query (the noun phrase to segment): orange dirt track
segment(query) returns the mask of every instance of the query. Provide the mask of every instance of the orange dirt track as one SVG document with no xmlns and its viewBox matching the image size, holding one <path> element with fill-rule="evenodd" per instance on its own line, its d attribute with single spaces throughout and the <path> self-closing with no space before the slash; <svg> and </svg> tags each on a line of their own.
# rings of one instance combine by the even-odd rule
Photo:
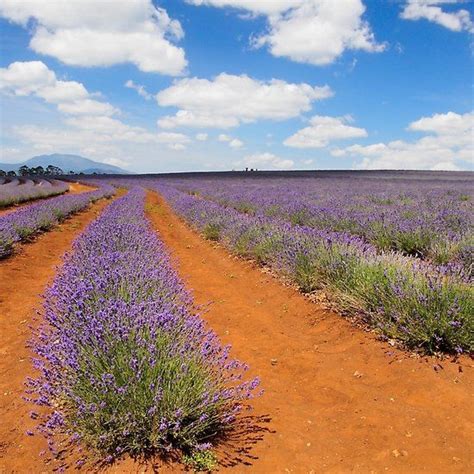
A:
<svg viewBox="0 0 474 474">
<path fill-rule="evenodd" d="M 204 317 L 225 343 L 232 343 L 234 356 L 250 364 L 252 376 L 260 375 L 265 394 L 254 402 L 253 417 L 271 417 L 270 423 L 256 422 L 261 428 L 228 450 L 223 462 L 236 472 L 277 473 L 336 473 L 359 472 L 436 473 L 473 472 L 474 416 L 472 401 L 474 376 L 472 359 L 464 358 L 458 363 L 427 358 L 420 359 L 395 349 L 354 327 L 340 316 L 322 309 L 291 288 L 286 287 L 250 263 L 234 258 L 225 250 L 205 241 L 172 213 L 166 203 L 154 193 L 148 193 L 148 208 L 153 224 L 172 253 L 181 276 L 192 291 L 197 305 L 210 305 Z M 255 436 L 263 439 L 253 443 Z"/>
</svg>

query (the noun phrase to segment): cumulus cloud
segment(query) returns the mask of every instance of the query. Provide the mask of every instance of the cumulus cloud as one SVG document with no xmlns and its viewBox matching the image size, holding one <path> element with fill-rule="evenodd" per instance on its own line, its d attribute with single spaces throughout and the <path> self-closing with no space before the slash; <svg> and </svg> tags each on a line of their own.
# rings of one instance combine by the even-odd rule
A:
<svg viewBox="0 0 474 474">
<path fill-rule="evenodd" d="M 248 0 L 185 0 L 189 3 L 198 6 L 230 7 L 246 10 L 256 14 L 261 14 L 268 15 L 279 14 L 289 9 L 293 6 L 299 3 L 298 0 L 266 0 L 262 1 Z"/>
<path fill-rule="evenodd" d="M 135 90 L 138 94 L 146 100 L 150 100 L 154 97 L 152 95 L 148 93 L 143 85 L 137 84 L 132 80 L 128 80 L 125 84 L 125 87 Z"/>
<path fill-rule="evenodd" d="M 408 0 L 400 14 L 401 18 L 408 20 L 417 20 L 424 19 L 442 26 L 456 32 L 467 31 L 474 34 L 474 23 L 469 13 L 466 9 L 460 8 L 453 11 L 447 11 L 443 10 L 442 5 L 463 5 L 465 2 L 461 0 Z"/>
<path fill-rule="evenodd" d="M 161 133 L 151 132 L 141 127 L 131 126 L 111 117 L 103 116 L 77 116 L 66 119 L 64 127 L 56 128 L 29 125 L 13 127 L 12 134 L 24 144 L 28 144 L 33 148 L 41 152 L 74 152 L 104 160 L 121 160 L 122 164 L 128 162 L 130 156 L 134 156 L 138 148 L 149 152 L 150 146 L 158 148 L 164 147 L 170 150 L 177 151 L 183 150 L 191 140 L 186 135 L 178 133 Z"/>
<path fill-rule="evenodd" d="M 171 149 L 179 151 L 186 149 L 186 144 L 191 141 L 189 137 L 180 133 L 162 132 L 157 134 L 157 142 L 160 143 L 165 144 Z"/>
<path fill-rule="evenodd" d="M 232 7 L 249 12 L 253 15 L 263 15 L 267 16 L 268 32 L 253 37 L 253 45 L 257 47 L 267 46 L 272 55 L 279 57 L 286 57 L 298 62 L 320 65 L 325 65 L 333 62 L 347 50 L 360 50 L 368 52 L 382 52 L 386 46 L 377 42 L 369 25 L 363 18 L 365 7 L 361 0 L 269 0 L 263 1 L 241 0 L 186 0 L 195 5 L 206 5 L 218 7 Z"/>
<path fill-rule="evenodd" d="M 284 143 L 287 146 L 299 148 L 322 148 L 328 146 L 330 142 L 339 140 L 362 137 L 366 137 L 367 133 L 365 129 L 352 126 L 347 123 L 351 121 L 351 117 L 340 117 L 316 116 L 311 117 L 310 126 L 303 128 L 285 140 Z"/>
<path fill-rule="evenodd" d="M 223 142 L 227 142 L 231 141 L 231 137 L 229 135 L 225 134 L 220 134 L 218 137 L 218 141 Z"/>
<path fill-rule="evenodd" d="M 227 142 L 230 148 L 240 148 L 244 146 L 244 142 L 237 138 L 233 138 L 233 137 L 226 134 L 220 134 L 218 137 L 218 141 L 223 142 Z"/>
<path fill-rule="evenodd" d="M 289 159 L 285 159 L 268 152 L 263 153 L 258 153 L 250 155 L 245 156 L 241 161 L 235 163 L 236 166 L 240 166 L 245 167 L 270 170 L 271 169 L 291 169 L 294 165 L 294 161 Z"/>
<path fill-rule="evenodd" d="M 28 62 L 13 62 L 6 68 L 0 68 L 0 92 L 20 96 L 34 95 L 43 99 L 49 103 L 55 104 L 60 112 L 72 115 L 113 115 L 119 111 L 110 104 L 91 99 L 89 93 L 83 85 L 75 81 L 66 81 L 58 80 L 55 73 L 51 70 L 42 61 L 32 61 Z"/>
<path fill-rule="evenodd" d="M 158 125 L 163 128 L 172 128 L 180 126 L 211 128 L 229 128 L 237 126 L 241 123 L 250 123 L 261 119 L 276 120 L 282 120 L 298 116 L 303 112 L 310 110 L 313 102 L 330 97 L 334 94 L 328 85 L 319 87 L 303 83 L 297 84 L 274 79 L 267 81 L 256 80 L 244 75 L 233 75 L 222 73 L 213 79 L 187 78 L 176 81 L 172 86 L 158 93 L 156 97 L 159 106 L 173 106 L 181 109 L 173 116 L 166 116 L 158 120 Z"/>
<path fill-rule="evenodd" d="M 244 146 L 244 144 L 240 139 L 234 138 L 229 142 L 229 146 L 232 148 L 240 148 Z"/>
<path fill-rule="evenodd" d="M 197 133 L 195 136 L 196 140 L 201 141 L 207 141 L 208 137 L 208 134 L 206 133 Z"/>
<path fill-rule="evenodd" d="M 119 0 L 100 2 L 99 6 L 96 0 L 67 0 L 57 1 L 31 0 L 26 1 L 10 0 L 1 0 L 0 5 L 0 15 L 10 21 L 29 28 L 29 20 L 35 20 L 30 46 L 35 52 L 52 56 L 66 64 L 76 66 L 110 66 L 115 64 L 132 63 L 145 72 L 155 72 L 171 75 L 180 75 L 187 66 L 184 50 L 172 42 L 183 38 L 183 31 L 179 22 L 170 18 L 165 10 L 154 6 L 152 0 Z"/>
<path fill-rule="evenodd" d="M 423 117 L 407 126 L 409 131 L 425 133 L 425 135 L 417 140 L 410 142 L 399 140 L 383 143 L 372 144 L 367 146 L 355 145 L 340 149 L 333 150 L 331 155 L 339 157 L 343 156 L 362 157 L 362 161 L 356 163 L 354 167 L 364 169 L 414 169 L 451 170 L 471 168 L 474 161 L 474 112 L 459 114 L 452 112 L 444 114 L 436 114 L 430 117 Z"/>
<path fill-rule="evenodd" d="M 118 110 L 110 104 L 88 99 L 84 100 L 77 101 L 66 103 L 62 103 L 58 105 L 58 110 L 61 112 L 74 115 L 102 115 L 109 116 L 115 114 Z"/>
</svg>

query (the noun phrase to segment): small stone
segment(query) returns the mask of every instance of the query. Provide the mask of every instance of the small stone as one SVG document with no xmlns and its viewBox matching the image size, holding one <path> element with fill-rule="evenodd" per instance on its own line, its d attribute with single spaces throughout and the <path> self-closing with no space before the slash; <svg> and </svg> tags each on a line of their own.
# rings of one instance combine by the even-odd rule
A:
<svg viewBox="0 0 474 474">
<path fill-rule="evenodd" d="M 356 370 L 353 375 L 354 377 L 358 378 L 362 378 L 363 376 L 363 374 Z"/>
<path fill-rule="evenodd" d="M 278 361 L 276 358 L 272 358 L 274 359 L 271 359 L 271 365 L 273 366 L 277 365 Z"/>
<path fill-rule="evenodd" d="M 392 455 L 396 458 L 400 457 L 401 456 L 405 457 L 408 456 L 408 452 L 405 450 L 400 450 L 396 449 L 392 451 Z"/>
<path fill-rule="evenodd" d="M 458 457 L 454 456 L 452 459 L 454 460 L 452 461 L 459 462 L 462 460 Z"/>
</svg>

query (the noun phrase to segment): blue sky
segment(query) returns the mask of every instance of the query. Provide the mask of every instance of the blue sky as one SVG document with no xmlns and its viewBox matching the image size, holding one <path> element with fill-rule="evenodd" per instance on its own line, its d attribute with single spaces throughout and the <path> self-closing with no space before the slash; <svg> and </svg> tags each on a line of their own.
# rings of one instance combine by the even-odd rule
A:
<svg viewBox="0 0 474 474">
<path fill-rule="evenodd" d="M 361 169 L 365 168 L 448 169 L 473 169 L 473 60 L 474 6 L 471 1 L 411 0 L 159 0 L 63 0 L 0 0 L 1 62 L 0 66 L 1 134 L 0 162 L 17 162 L 41 153 L 75 153 L 139 172 L 240 169 L 246 166 L 262 169 Z"/>
</svg>

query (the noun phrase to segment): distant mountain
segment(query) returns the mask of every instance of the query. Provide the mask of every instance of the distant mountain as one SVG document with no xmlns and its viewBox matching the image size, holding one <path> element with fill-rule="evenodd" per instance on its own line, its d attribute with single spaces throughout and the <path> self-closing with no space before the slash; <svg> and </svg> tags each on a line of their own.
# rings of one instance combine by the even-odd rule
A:
<svg viewBox="0 0 474 474">
<path fill-rule="evenodd" d="M 36 156 L 22 163 L 12 164 L 0 163 L 0 169 L 6 171 L 17 171 L 21 166 L 25 165 L 29 167 L 34 167 L 41 166 L 45 168 L 49 165 L 52 165 L 60 168 L 66 173 L 73 171 L 77 173 L 93 174 L 94 172 L 100 174 L 129 174 L 129 172 L 118 167 L 111 165 L 95 161 L 78 155 L 64 154 L 52 154 L 50 155 L 42 155 Z"/>
</svg>

